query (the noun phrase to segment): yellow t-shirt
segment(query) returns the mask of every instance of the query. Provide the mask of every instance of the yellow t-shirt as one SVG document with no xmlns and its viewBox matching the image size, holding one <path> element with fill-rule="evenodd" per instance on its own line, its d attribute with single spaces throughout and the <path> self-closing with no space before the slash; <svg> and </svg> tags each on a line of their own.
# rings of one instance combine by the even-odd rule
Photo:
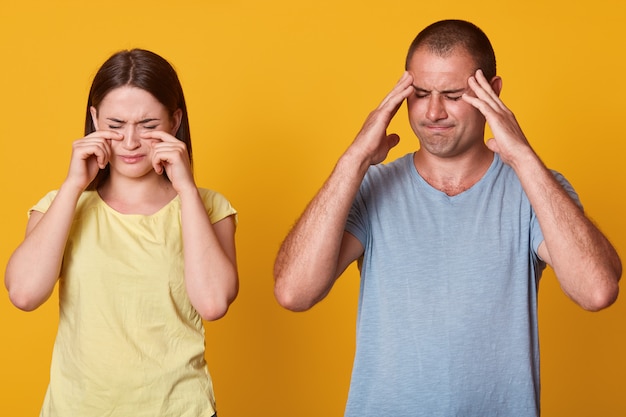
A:
<svg viewBox="0 0 626 417">
<path fill-rule="evenodd" d="M 124 215 L 110 208 L 95 191 L 86 191 L 79 199 L 65 251 L 59 282 L 59 326 L 53 352 L 50 381 L 41 413 L 41 417 L 108 416 L 147 416 L 196 417 L 213 416 L 215 405 L 211 378 L 204 357 L 205 338 L 202 319 L 190 303 L 184 284 L 182 236 L 179 197 L 175 198 L 154 215 Z M 223 196 L 210 190 L 199 189 L 212 224 L 237 213 Z M 46 212 L 56 194 L 53 190 L 31 210 Z"/>
</svg>

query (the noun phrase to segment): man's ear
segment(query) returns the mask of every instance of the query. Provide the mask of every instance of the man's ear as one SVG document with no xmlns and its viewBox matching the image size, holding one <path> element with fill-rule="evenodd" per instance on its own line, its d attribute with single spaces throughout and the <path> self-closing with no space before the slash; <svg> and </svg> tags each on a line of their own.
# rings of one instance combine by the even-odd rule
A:
<svg viewBox="0 0 626 417">
<path fill-rule="evenodd" d="M 97 110 L 94 106 L 90 106 L 90 113 L 92 118 L 92 122 L 96 130 L 98 130 L 97 115 Z"/>
<path fill-rule="evenodd" d="M 490 82 L 490 84 L 494 92 L 499 96 L 501 92 L 502 88 L 502 78 L 498 76 L 494 76 Z"/>
<path fill-rule="evenodd" d="M 182 109 L 178 109 L 173 113 L 172 117 L 173 123 L 174 124 L 172 129 L 171 134 L 174 135 L 176 134 L 181 124 L 182 120 Z"/>
</svg>

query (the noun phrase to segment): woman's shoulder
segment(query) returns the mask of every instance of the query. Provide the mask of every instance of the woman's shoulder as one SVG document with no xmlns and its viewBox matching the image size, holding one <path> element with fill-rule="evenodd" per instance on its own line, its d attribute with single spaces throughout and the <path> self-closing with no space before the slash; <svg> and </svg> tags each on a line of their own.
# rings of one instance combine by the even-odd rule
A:
<svg viewBox="0 0 626 417">
<path fill-rule="evenodd" d="M 198 187 L 198 191 L 208 213 L 212 223 L 214 223 L 224 218 L 237 213 L 236 209 L 232 205 L 230 201 L 221 193 L 211 189 Z"/>
<path fill-rule="evenodd" d="M 59 190 L 53 190 L 45 194 L 34 206 L 29 209 L 29 214 L 33 211 L 38 211 L 44 213 L 46 212 L 56 197 Z M 84 191 L 79 198 L 77 204 L 77 208 L 83 208 L 88 206 L 92 206 L 99 203 L 101 200 L 97 192 L 98 191 Z"/>
</svg>

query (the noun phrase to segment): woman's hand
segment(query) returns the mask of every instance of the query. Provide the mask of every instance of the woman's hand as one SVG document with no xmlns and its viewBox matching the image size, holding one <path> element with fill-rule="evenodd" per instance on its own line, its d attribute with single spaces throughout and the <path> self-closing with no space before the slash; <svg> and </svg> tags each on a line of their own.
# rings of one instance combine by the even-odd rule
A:
<svg viewBox="0 0 626 417">
<path fill-rule="evenodd" d="M 111 154 L 111 140 L 120 140 L 124 137 L 117 132 L 111 131 L 96 131 L 79 140 L 73 142 L 69 171 L 65 182 L 82 191 L 92 182 L 100 169 L 104 169 L 108 164 Z"/>
<path fill-rule="evenodd" d="M 188 152 L 185 143 L 173 136 L 163 131 L 152 131 L 148 132 L 143 132 L 140 136 L 144 139 L 156 139 L 152 144 L 153 149 L 152 164 L 155 171 L 160 175 L 165 171 L 175 190 L 179 194 L 188 188 L 196 189 L 192 171 Z"/>
</svg>

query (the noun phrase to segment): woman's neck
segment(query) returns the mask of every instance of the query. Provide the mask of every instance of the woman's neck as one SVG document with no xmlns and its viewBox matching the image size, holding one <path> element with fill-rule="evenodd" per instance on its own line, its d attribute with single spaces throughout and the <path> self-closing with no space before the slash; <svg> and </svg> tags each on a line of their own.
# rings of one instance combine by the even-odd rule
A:
<svg viewBox="0 0 626 417">
<path fill-rule="evenodd" d="M 154 177 L 137 179 L 109 177 L 107 181 L 101 186 L 97 190 L 100 196 L 105 203 L 118 212 L 125 214 L 139 214 L 148 215 L 156 213 L 173 199 L 177 195 L 170 182 L 165 176 L 155 176 Z"/>
</svg>

